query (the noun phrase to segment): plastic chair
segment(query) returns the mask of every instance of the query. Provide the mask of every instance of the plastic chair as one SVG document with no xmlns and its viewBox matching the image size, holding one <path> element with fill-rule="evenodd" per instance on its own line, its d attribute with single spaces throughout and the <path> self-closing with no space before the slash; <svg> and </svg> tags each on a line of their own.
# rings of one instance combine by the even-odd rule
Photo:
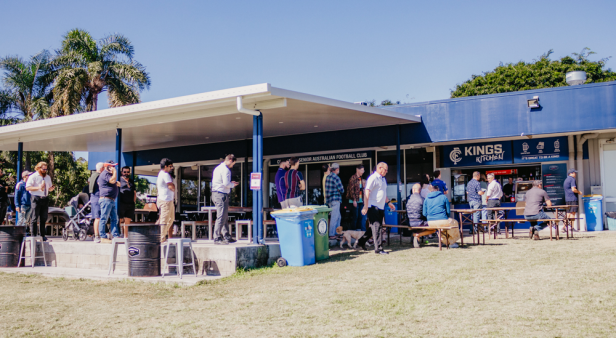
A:
<svg viewBox="0 0 616 338">
<path fill-rule="evenodd" d="M 175 266 L 177 268 L 180 279 L 182 279 L 183 273 L 183 268 L 186 266 L 192 266 L 196 278 L 197 274 L 196 269 L 194 262 L 192 243 L 191 239 L 185 238 L 170 238 L 165 242 L 163 244 L 163 249 L 164 257 L 163 261 L 165 265 L 163 268 L 163 271 L 167 268 Z M 176 264 L 168 264 L 169 251 L 171 245 L 175 245 L 176 249 Z M 190 250 L 191 262 L 187 263 L 184 263 L 184 245 L 187 243 Z M 162 275 L 163 279 L 165 275 L 164 271 Z"/>
<path fill-rule="evenodd" d="M 25 266 L 25 260 L 29 257 L 25 256 L 25 251 L 26 243 L 30 241 L 30 251 L 31 267 L 34 268 L 36 258 L 43 258 L 45 266 L 47 266 L 46 261 L 46 257 L 45 253 L 44 242 L 42 236 L 27 236 L 23 238 L 21 247 L 20 251 L 20 255 L 18 265 L 20 267 L 22 259 L 24 260 L 24 268 Z M 36 256 L 37 245 L 36 245 L 39 240 L 41 243 L 42 256 Z"/>
</svg>

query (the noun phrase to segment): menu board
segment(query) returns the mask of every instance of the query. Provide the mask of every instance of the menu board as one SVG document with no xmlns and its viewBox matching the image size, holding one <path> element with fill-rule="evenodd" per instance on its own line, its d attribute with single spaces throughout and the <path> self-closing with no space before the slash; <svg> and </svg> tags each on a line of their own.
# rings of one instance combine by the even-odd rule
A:
<svg viewBox="0 0 616 338">
<path fill-rule="evenodd" d="M 543 188 L 547 193 L 551 200 L 553 205 L 564 205 L 565 201 L 564 182 L 567 177 L 567 164 L 542 164 L 542 174 Z"/>
</svg>

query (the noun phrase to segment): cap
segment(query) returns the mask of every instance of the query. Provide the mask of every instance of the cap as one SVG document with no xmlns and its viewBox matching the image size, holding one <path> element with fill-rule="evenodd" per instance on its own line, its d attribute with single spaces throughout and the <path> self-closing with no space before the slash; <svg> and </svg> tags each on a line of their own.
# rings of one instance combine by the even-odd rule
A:
<svg viewBox="0 0 616 338">
<path fill-rule="evenodd" d="M 33 174 L 29 171 L 26 170 L 22 172 L 22 178 L 26 176 L 30 176 L 28 175 Z"/>
<path fill-rule="evenodd" d="M 338 169 L 340 167 L 338 163 L 332 163 L 330 166 L 331 169 Z"/>
<path fill-rule="evenodd" d="M 113 160 L 109 160 L 103 163 L 104 167 L 117 166 L 118 164 L 113 161 Z"/>
<path fill-rule="evenodd" d="M 575 168 L 570 168 L 572 169 L 569 169 L 567 173 L 568 175 L 572 173 L 577 173 L 577 170 L 573 169 Z"/>
</svg>

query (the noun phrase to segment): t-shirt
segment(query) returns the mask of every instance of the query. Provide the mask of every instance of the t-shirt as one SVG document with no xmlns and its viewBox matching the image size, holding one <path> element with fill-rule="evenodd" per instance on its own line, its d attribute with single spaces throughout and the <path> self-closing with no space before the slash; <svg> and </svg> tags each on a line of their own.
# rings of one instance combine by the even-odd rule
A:
<svg viewBox="0 0 616 338">
<path fill-rule="evenodd" d="M 445 193 L 446 190 L 447 192 L 447 187 L 445 182 L 437 178 L 432 182 L 432 183 L 433 186 L 437 186 L 440 192 Z"/>
<path fill-rule="evenodd" d="M 508 183 L 504 185 L 502 190 L 505 195 L 510 196 L 513 194 L 513 184 L 510 184 Z"/>
<path fill-rule="evenodd" d="M 564 180 L 565 201 L 570 202 L 574 202 L 578 201 L 577 193 L 574 193 L 572 189 L 573 187 L 577 187 L 575 178 L 571 176 L 569 176 Z"/>
<path fill-rule="evenodd" d="M 100 197 L 107 197 L 112 199 L 116 199 L 118 195 L 118 188 L 116 184 L 111 184 L 109 181 L 113 175 L 112 173 L 107 170 L 103 170 L 103 171 L 99 176 L 97 180 L 99 187 L 100 193 Z"/>
<path fill-rule="evenodd" d="M 546 191 L 537 187 L 533 187 L 533 188 L 527 191 L 525 195 L 525 200 L 526 204 L 524 212 L 524 216 L 531 216 L 539 214 L 542 209 L 542 205 L 544 201 L 549 201 L 550 199 Z"/>
<path fill-rule="evenodd" d="M 120 202 L 124 204 L 128 204 L 131 205 L 135 204 L 134 200 L 135 192 L 135 186 L 133 180 L 128 179 L 128 183 L 123 177 L 119 179 L 121 184 L 119 193 L 120 195 Z"/>
<path fill-rule="evenodd" d="M 377 171 L 368 178 L 365 189 L 370 191 L 368 203 L 368 207 L 374 206 L 383 211 L 387 197 L 386 191 L 387 187 L 387 183 L 385 177 L 381 176 Z"/>
<path fill-rule="evenodd" d="M 473 179 L 468 182 L 466 192 L 467 190 L 468 196 L 468 200 L 471 201 L 477 202 L 481 202 L 481 197 L 482 196 L 477 193 L 481 191 L 481 186 L 480 182 L 475 179 Z"/>
<path fill-rule="evenodd" d="M 1 203 L 5 203 L 8 202 L 8 195 L 6 190 L 7 190 L 6 188 L 8 185 L 3 178 L 1 179 L 0 180 L 0 201 Z"/>
<path fill-rule="evenodd" d="M 157 200 L 168 202 L 174 200 L 174 192 L 169 189 L 167 185 L 169 183 L 173 183 L 173 180 L 169 173 L 165 172 L 164 170 L 160 170 L 157 179 L 157 187 L 158 193 Z"/>
<path fill-rule="evenodd" d="M 286 187 L 285 180 L 284 178 L 287 171 L 283 168 L 279 168 L 275 176 L 275 181 L 274 183 L 276 187 L 276 191 L 278 199 L 278 202 L 282 202 L 287 199 L 286 198 Z"/>
<path fill-rule="evenodd" d="M 303 176 L 298 170 L 291 169 L 286 172 L 284 176 L 284 180 L 286 188 L 285 196 L 285 200 L 288 199 L 294 198 L 298 196 L 300 191 L 300 181 L 303 181 Z"/>
</svg>

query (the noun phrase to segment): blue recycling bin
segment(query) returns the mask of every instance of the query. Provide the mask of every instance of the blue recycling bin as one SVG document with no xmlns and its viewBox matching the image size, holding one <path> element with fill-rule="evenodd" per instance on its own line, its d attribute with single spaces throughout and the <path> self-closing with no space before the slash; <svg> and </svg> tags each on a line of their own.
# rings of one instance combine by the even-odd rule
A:
<svg viewBox="0 0 616 338">
<path fill-rule="evenodd" d="M 602 202 L 603 196 L 594 196 L 592 197 L 582 197 L 583 201 L 586 221 L 587 227 L 587 231 L 604 231 L 603 221 Z"/>
<path fill-rule="evenodd" d="M 387 204 L 384 211 L 385 217 L 384 215 L 385 220 L 385 224 L 394 225 L 398 225 L 398 214 L 394 209 L 393 212 Z M 398 228 L 391 228 L 390 232 L 392 233 L 396 233 L 398 232 Z"/>
<path fill-rule="evenodd" d="M 284 209 L 280 211 L 272 212 L 271 216 L 275 218 L 282 257 L 277 262 L 279 266 L 302 266 L 315 264 L 315 245 L 314 216 L 318 211 L 311 208 L 300 208 L 298 209 Z"/>
</svg>

